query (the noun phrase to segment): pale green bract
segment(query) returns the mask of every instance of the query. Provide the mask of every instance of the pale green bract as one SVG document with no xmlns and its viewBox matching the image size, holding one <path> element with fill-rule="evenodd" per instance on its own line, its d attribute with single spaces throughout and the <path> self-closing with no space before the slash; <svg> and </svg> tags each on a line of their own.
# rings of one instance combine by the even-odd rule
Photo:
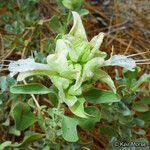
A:
<svg viewBox="0 0 150 150">
<path fill-rule="evenodd" d="M 115 93 L 116 89 L 113 82 L 111 78 L 107 73 L 103 71 L 98 69 L 103 66 L 116 65 L 117 59 L 117 55 L 113 58 L 105 61 L 106 53 L 98 50 L 102 42 L 104 37 L 104 33 L 100 33 L 96 36 L 89 42 L 88 42 L 85 30 L 83 26 L 81 18 L 77 12 L 72 12 L 73 16 L 74 22 L 73 26 L 68 35 L 64 35 L 61 39 L 58 39 L 56 43 L 55 53 L 47 56 L 47 64 L 42 64 L 36 63 L 33 59 L 19 60 L 20 61 L 10 63 L 9 68 L 12 75 L 19 73 L 17 80 L 20 81 L 24 80 L 27 77 L 34 75 L 46 75 L 50 78 L 52 82 L 57 88 L 59 92 L 59 101 L 66 103 L 72 112 L 77 116 L 85 118 L 89 116 L 84 110 L 84 103 L 85 101 L 82 95 L 82 86 L 85 84 L 92 84 L 93 81 L 98 80 L 106 83 Z M 128 61 L 128 58 L 123 58 L 122 64 L 120 66 L 124 67 L 124 62 Z M 128 68 L 130 69 L 134 69 L 134 66 Z M 26 67 L 25 71 L 22 66 Z M 125 67 L 128 69 L 127 64 Z M 120 60 L 120 54 L 119 57 Z"/>
<path fill-rule="evenodd" d="M 81 117 L 88 117 L 88 113 L 87 115 L 84 111 L 83 103 L 84 105 L 84 99 L 82 96 L 82 84 L 83 84 L 87 81 L 91 80 L 94 75 L 94 71 L 99 67 L 103 65 L 106 54 L 103 52 L 99 52 L 99 48 L 102 42 L 104 35 L 105 34 L 101 33 L 97 36 L 92 39 L 90 43 L 89 41 L 88 43 L 86 33 L 81 20 L 80 16 L 75 12 L 73 12 L 74 24 L 68 35 L 64 35 L 61 39 L 57 40 L 56 45 L 55 54 L 50 54 L 47 58 L 47 62 L 51 69 L 57 72 L 58 74 L 59 75 L 50 76 L 51 80 L 56 87 L 58 88 L 59 92 L 59 97 L 61 102 L 65 102 L 70 108 L 71 111 L 75 114 Z M 82 98 L 82 103 L 81 100 L 81 96 Z"/>
</svg>

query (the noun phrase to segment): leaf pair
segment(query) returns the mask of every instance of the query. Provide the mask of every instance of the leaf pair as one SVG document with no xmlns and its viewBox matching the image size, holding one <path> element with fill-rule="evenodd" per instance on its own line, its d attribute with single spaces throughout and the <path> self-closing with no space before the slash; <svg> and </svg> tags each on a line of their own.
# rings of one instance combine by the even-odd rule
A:
<svg viewBox="0 0 150 150">
<path fill-rule="evenodd" d="M 92 130 L 95 125 L 96 122 L 100 121 L 100 112 L 97 107 L 91 106 L 90 106 L 85 108 L 85 112 L 91 115 L 93 117 L 86 118 L 82 118 L 75 116 L 77 117 L 72 118 L 65 116 L 63 117 L 62 124 L 62 128 L 63 138 L 67 141 L 71 142 L 75 142 L 78 141 L 79 138 L 77 132 L 77 125 L 79 125 L 82 129 L 87 130 Z"/>
</svg>

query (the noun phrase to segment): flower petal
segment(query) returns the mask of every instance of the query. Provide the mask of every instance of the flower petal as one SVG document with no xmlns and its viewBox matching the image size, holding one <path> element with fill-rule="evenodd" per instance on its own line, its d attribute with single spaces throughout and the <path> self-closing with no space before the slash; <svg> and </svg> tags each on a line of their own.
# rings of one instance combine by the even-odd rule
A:
<svg viewBox="0 0 150 150">
<path fill-rule="evenodd" d="M 105 60 L 105 65 L 103 66 L 119 66 L 127 69 L 128 70 L 133 71 L 135 69 L 136 65 L 136 63 L 134 59 L 130 58 L 126 57 L 128 56 L 120 55 L 113 55 L 111 58 L 106 61 Z"/>
<path fill-rule="evenodd" d="M 51 68 L 46 64 L 36 63 L 34 59 L 30 58 L 26 58 L 28 59 L 21 59 L 17 61 L 11 62 L 9 65 L 8 70 L 10 71 L 10 75 L 13 76 L 17 74 L 18 73 L 29 71 L 36 70 L 51 70 Z"/>
</svg>

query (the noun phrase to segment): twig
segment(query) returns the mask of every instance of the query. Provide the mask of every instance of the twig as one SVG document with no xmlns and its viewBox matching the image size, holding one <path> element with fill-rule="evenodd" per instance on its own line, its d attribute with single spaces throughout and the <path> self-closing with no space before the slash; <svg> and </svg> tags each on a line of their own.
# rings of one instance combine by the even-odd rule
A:
<svg viewBox="0 0 150 150">
<path fill-rule="evenodd" d="M 127 53 L 132 43 L 133 39 L 131 39 L 124 53 L 124 55 Z"/>
<path fill-rule="evenodd" d="M 0 72 L 5 71 L 9 70 L 7 69 L 9 68 L 5 68 L 1 69 L 0 67 Z"/>
<path fill-rule="evenodd" d="M 15 46 L 5 55 L 1 56 L 2 60 L 2 61 L 8 58 L 13 52 L 15 50 L 16 46 Z"/>
<path fill-rule="evenodd" d="M 123 45 L 128 46 L 128 44 L 123 41 L 119 40 L 121 39 L 115 38 L 114 39 L 114 40 L 122 44 Z M 141 51 L 137 49 L 136 50 L 133 46 L 129 46 L 137 53 L 141 53 Z M 111 38 L 113 38 L 113 36 L 111 35 L 107 35 Z M 145 60 L 146 58 L 144 55 L 141 55 Z"/>
<path fill-rule="evenodd" d="M 24 42 L 24 48 L 23 48 L 21 57 L 22 59 L 25 58 L 25 55 L 27 47 L 31 41 L 33 35 L 34 29 L 32 27 L 32 31 L 30 37 L 26 40 Z"/>
<path fill-rule="evenodd" d="M 40 109 L 40 106 L 34 95 L 35 94 L 31 94 L 31 96 L 33 99 L 38 109 Z M 27 82 L 24 80 L 23 81 L 23 82 L 26 86 Z"/>
<path fill-rule="evenodd" d="M 112 21 L 113 19 L 111 17 L 110 21 L 107 34 L 110 34 L 112 25 Z M 106 39 L 106 43 L 108 40 L 108 36 Z"/>
</svg>

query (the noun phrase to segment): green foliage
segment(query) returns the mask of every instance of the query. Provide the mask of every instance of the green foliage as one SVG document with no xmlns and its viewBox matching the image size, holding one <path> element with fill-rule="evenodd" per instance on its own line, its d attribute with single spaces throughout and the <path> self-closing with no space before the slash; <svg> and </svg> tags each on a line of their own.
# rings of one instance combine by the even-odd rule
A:
<svg viewBox="0 0 150 150">
<path fill-rule="evenodd" d="M 26 136 L 25 137 L 21 143 L 17 144 L 12 144 L 12 142 L 11 141 L 7 141 L 3 143 L 0 145 L 0 149 L 2 150 L 7 147 L 8 149 L 8 147 L 19 148 L 25 148 L 26 147 L 33 142 L 42 138 L 46 135 L 43 134 L 33 133 L 33 134 Z"/>
<path fill-rule="evenodd" d="M 78 1 L 80 0 L 71 0 L 73 1 L 67 0 L 63 0 L 62 2 L 65 7 L 69 9 L 74 10 L 76 8 L 77 9 L 81 7 L 83 3 L 83 0 Z"/>
<path fill-rule="evenodd" d="M 45 86 L 40 84 L 34 84 L 36 83 L 32 84 L 22 85 L 17 85 L 11 86 L 10 91 L 12 92 L 10 93 L 19 94 L 46 94 L 50 93 L 50 90 L 46 87 Z"/>
<path fill-rule="evenodd" d="M 67 30 L 67 26 L 70 20 L 70 14 L 62 16 L 61 17 L 59 16 L 53 16 L 49 22 L 49 27 L 56 33 L 62 35 L 60 34 L 65 34 Z M 61 23 L 62 21 L 63 23 L 64 24 Z"/>
<path fill-rule="evenodd" d="M 90 12 L 87 10 L 82 8 L 82 6 L 84 2 L 84 0 L 57 0 L 58 5 L 61 11 L 65 11 L 64 12 L 69 10 L 78 12 L 80 15 L 86 15 Z"/>
<path fill-rule="evenodd" d="M 49 100 L 50 100 L 55 107 L 57 107 L 59 103 L 58 98 L 58 89 L 57 91 L 56 87 L 51 86 L 50 90 L 49 88 L 50 92 L 48 95 Z"/>
<path fill-rule="evenodd" d="M 44 134 L 34 133 L 33 134 L 26 136 L 25 137 L 21 143 L 17 144 L 12 144 L 13 147 L 21 148 L 26 147 L 28 147 L 26 146 L 33 142 L 42 138 L 45 136 Z"/>
<path fill-rule="evenodd" d="M 146 111 L 148 112 L 144 112 L 139 115 L 139 118 L 146 122 L 149 126 L 150 123 L 150 119 L 149 114 L 150 116 L 150 111 Z"/>
<path fill-rule="evenodd" d="M 135 99 L 136 99 L 135 94 L 132 89 L 135 84 L 136 88 L 140 88 L 140 85 L 148 79 L 140 80 L 144 78 L 142 76 L 139 80 L 137 75 L 139 71 L 138 68 L 133 72 L 123 70 L 123 78 L 119 77 L 117 73 L 116 79 L 117 79 L 119 84 L 118 89 L 117 89 L 121 96 L 121 100 L 120 102 L 114 103 L 110 106 L 105 104 L 102 107 L 101 116 L 101 120 L 105 120 L 104 121 L 112 124 L 112 126 L 104 127 L 100 128 L 100 133 L 104 135 L 109 139 L 110 143 L 115 139 L 114 142 L 117 141 L 124 141 L 122 140 L 129 141 L 134 141 L 138 140 L 136 135 L 145 135 L 145 132 L 143 128 L 146 124 L 149 124 L 148 113 L 149 113 L 148 106 L 150 98 L 149 97 L 145 97 L 142 99 L 136 102 Z M 134 114 L 136 111 L 140 113 L 139 115 L 135 117 Z M 113 148 L 116 149 L 118 148 L 114 146 L 114 143 L 112 143 Z M 138 132 L 133 128 L 138 128 Z M 137 83 L 141 83 L 137 85 Z M 145 76 L 148 77 L 148 75 Z"/>
<path fill-rule="evenodd" d="M 133 107 L 134 107 L 135 111 L 140 112 L 145 112 L 149 111 L 149 109 L 148 105 L 150 105 L 150 97 L 146 96 L 148 97 L 145 97 L 139 101 L 135 103 Z"/>
<path fill-rule="evenodd" d="M 5 149 L 5 148 L 10 146 L 11 145 L 11 141 L 7 141 L 3 142 L 1 145 L 0 143 L 0 148 L 1 150 Z"/>
<path fill-rule="evenodd" d="M 77 131 L 76 127 L 78 123 L 74 118 L 69 118 L 71 117 L 64 116 L 62 120 L 62 128 L 63 138 L 68 141 L 71 142 L 76 142 L 78 139 Z"/>
<path fill-rule="evenodd" d="M 98 127 L 99 135 L 106 138 L 114 150 L 118 149 L 114 145 L 114 141 L 134 141 L 148 143 L 144 138 L 138 138 L 145 136 L 145 130 L 150 122 L 150 114 L 149 110 L 150 98 L 149 96 L 144 97 L 142 93 L 139 99 L 137 92 L 140 92 L 142 83 L 149 83 L 150 75 L 145 73 L 139 78 L 140 68 L 136 67 L 135 71 L 123 70 L 121 76 L 116 69 L 116 85 L 109 74 L 101 69 L 106 63 L 105 58 L 107 53 L 98 51 L 103 39 L 103 34 L 101 33 L 96 36 L 89 42 L 87 39 L 86 33 L 79 15 L 76 12 L 82 16 L 89 12 L 82 8 L 84 0 L 57 0 L 58 7 L 61 11 L 61 15 L 52 17 L 45 20 L 45 18 L 40 18 L 39 9 L 40 0 L 15 0 L 11 1 L 7 0 L 0 3 L 0 9 L 8 9 L 0 17 L 0 25 L 9 34 L 3 35 L 4 49 L 15 49 L 16 54 L 22 57 L 28 57 L 31 52 L 36 62 L 34 69 L 29 68 L 29 71 L 18 72 L 17 81 L 13 78 L 9 76 L 4 76 L 0 77 L 0 128 L 5 137 L 1 139 L 0 149 L 39 149 L 45 150 L 52 149 L 76 149 L 89 148 L 92 142 L 80 144 L 80 137 L 78 131 L 83 130 L 87 133 Z M 96 81 L 106 83 L 109 90 L 100 89 L 96 89 L 93 85 Z M 71 21 L 71 11 L 77 11 L 73 12 L 74 25 L 68 34 L 68 27 Z M 35 69 L 41 64 L 49 67 L 48 70 Z M 8 137 L 13 136 L 24 140 L 11 141 Z M 47 27 L 50 33 L 43 34 L 43 30 Z M 39 105 L 38 109 L 33 100 L 34 96 Z M 28 84 L 22 84 L 23 80 L 27 80 Z M 23 56 L 22 53 L 24 49 L 27 51 Z M 52 36 L 54 33 L 55 37 Z M 138 150 L 139 148 L 134 149 Z"/>
<path fill-rule="evenodd" d="M 92 89 L 90 90 L 85 93 L 84 92 L 84 96 L 87 102 L 93 103 L 96 104 L 107 103 L 111 103 L 120 101 L 120 98 L 118 97 L 119 96 L 110 91 L 106 91 L 97 89 Z"/>
<path fill-rule="evenodd" d="M 20 102 L 16 104 L 12 110 L 12 117 L 14 118 L 15 122 L 16 129 L 21 130 L 23 130 L 27 128 L 37 121 L 33 113 L 31 112 L 30 107 L 26 104 L 22 102 Z"/>
<path fill-rule="evenodd" d="M 9 86 L 13 85 L 14 83 L 15 85 L 15 80 L 13 79 L 9 76 L 1 76 L 0 79 L 0 85 L 1 93 L 2 93 L 7 90 L 8 90 Z"/>
<path fill-rule="evenodd" d="M 14 0 L 13 2 L 9 2 L 9 0 L 7 0 L 0 5 L 1 8 L 6 7 L 7 7 L 8 11 L 8 13 L 4 13 L 1 17 L 2 20 L 1 25 L 5 25 L 5 28 L 8 32 L 16 34 L 20 34 L 25 31 L 26 26 L 30 26 L 34 24 L 38 18 L 38 9 L 36 9 L 36 5 L 38 2 L 38 0 L 31 0 L 27 1 L 21 0 Z M 16 8 L 18 9 L 15 9 Z"/>
<path fill-rule="evenodd" d="M 105 136 L 106 137 L 110 140 L 113 138 L 118 138 L 118 136 L 119 136 L 117 132 L 113 127 L 109 126 L 105 126 L 105 127 L 100 128 L 100 134 Z"/>
<path fill-rule="evenodd" d="M 14 49 L 18 52 L 19 52 L 23 49 L 26 44 L 26 42 L 30 36 L 32 36 L 34 27 L 35 28 L 38 27 L 38 22 L 40 18 L 39 15 L 39 0 L 26 0 L 28 1 L 20 0 L 4 0 L 0 5 L 0 9 L 3 10 L 1 15 L 0 16 L 0 21 L 1 19 L 0 25 L 4 30 L 7 33 L 3 35 L 4 48 L 6 49 L 10 49 L 10 50 Z M 29 50 L 35 50 L 36 44 L 36 42 L 35 41 L 31 41 L 32 48 Z M 35 38 L 39 38 L 38 35 L 34 34 Z"/>
<path fill-rule="evenodd" d="M 84 130 L 90 130 L 94 129 L 96 123 L 100 121 L 101 115 L 99 109 L 93 106 L 89 106 L 85 108 L 85 112 L 86 112 L 92 116 L 93 117 L 85 118 L 75 117 L 75 118 L 78 122 L 79 126 Z"/>
<path fill-rule="evenodd" d="M 9 87 L 15 84 L 16 81 L 12 78 L 9 76 L 1 76 L 0 79 L 0 123 L 5 123 L 3 122 L 7 121 L 7 119 L 9 115 L 9 111 L 6 110 L 9 108 L 9 104 L 11 101 L 11 99 L 16 98 L 12 95 L 12 93 L 10 97 L 7 93 L 9 91 Z"/>
</svg>

